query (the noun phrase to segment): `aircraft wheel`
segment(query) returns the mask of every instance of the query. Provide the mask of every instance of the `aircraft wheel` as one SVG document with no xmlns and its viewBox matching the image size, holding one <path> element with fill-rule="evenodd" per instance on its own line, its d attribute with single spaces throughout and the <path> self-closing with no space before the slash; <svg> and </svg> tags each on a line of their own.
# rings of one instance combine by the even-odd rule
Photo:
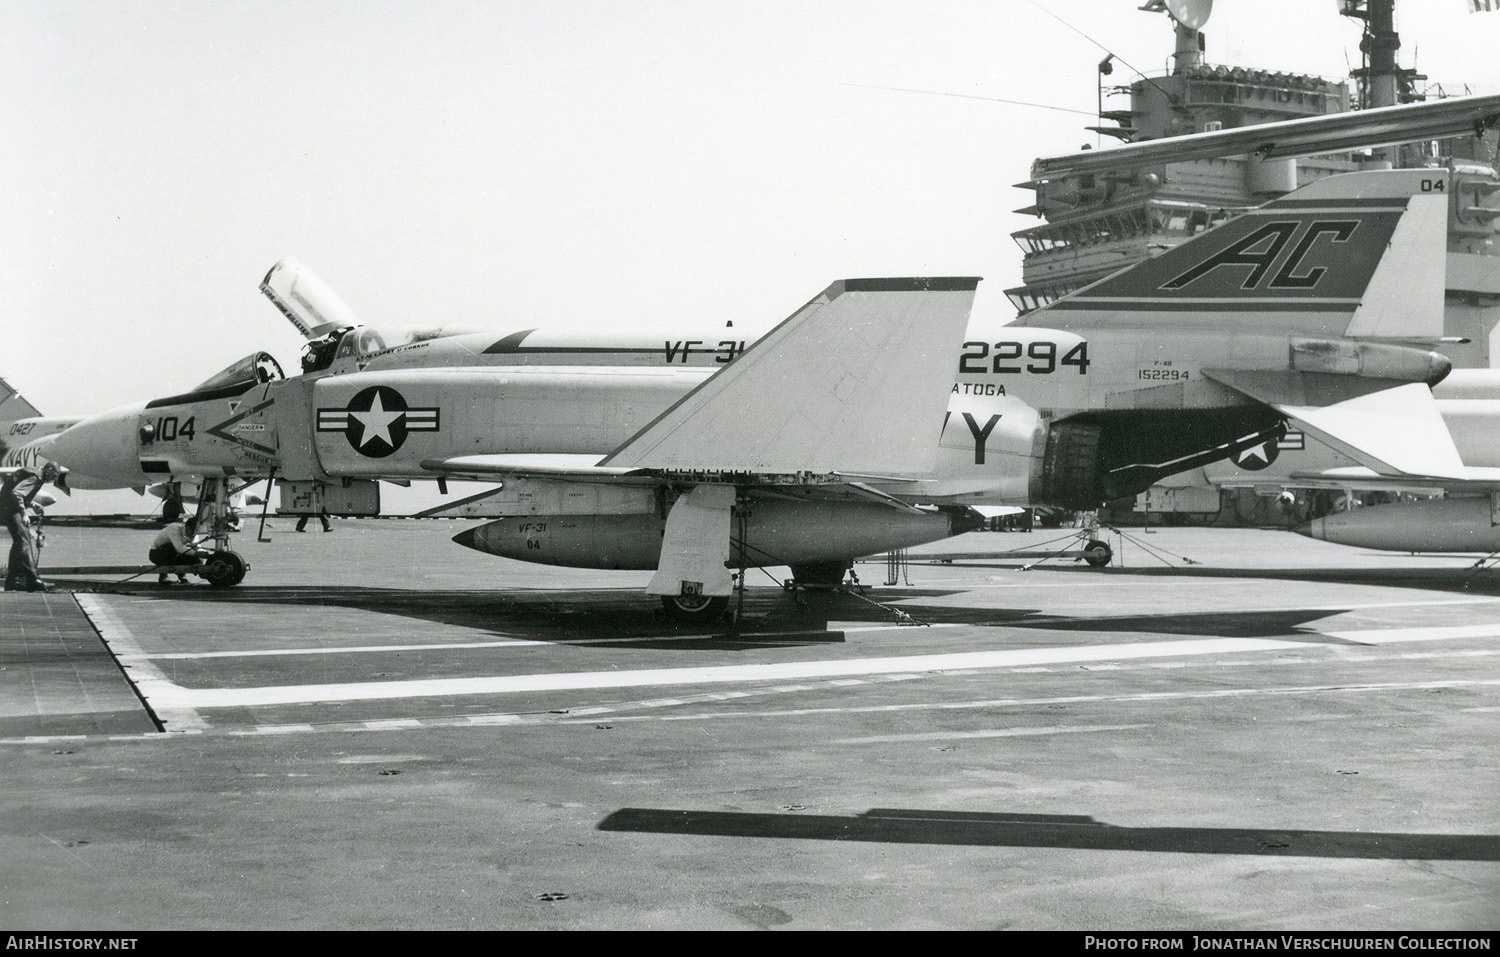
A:
<svg viewBox="0 0 1500 957">
<path fill-rule="evenodd" d="M 1112 559 L 1112 548 L 1105 542 L 1097 539 L 1089 541 L 1083 550 L 1083 557 L 1088 564 L 1097 568 L 1107 566 Z"/>
<path fill-rule="evenodd" d="M 831 561 L 791 566 L 791 570 L 796 584 L 804 586 L 836 586 L 842 583 L 849 565 L 841 561 Z"/>
<path fill-rule="evenodd" d="M 668 619 L 680 623 L 706 623 L 718 620 L 727 609 L 728 598 L 724 596 L 713 597 L 703 596 L 661 596 L 661 601 Z"/>
<path fill-rule="evenodd" d="M 218 551 L 208 557 L 204 564 L 203 574 L 211 586 L 219 588 L 230 587 L 239 583 L 244 579 L 249 567 L 242 557 L 233 551 Z"/>
</svg>

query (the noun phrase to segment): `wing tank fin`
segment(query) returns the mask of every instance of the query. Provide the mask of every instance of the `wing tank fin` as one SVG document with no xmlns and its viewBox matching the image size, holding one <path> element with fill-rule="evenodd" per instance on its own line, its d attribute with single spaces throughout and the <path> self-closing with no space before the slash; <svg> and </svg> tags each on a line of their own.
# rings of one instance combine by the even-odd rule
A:
<svg viewBox="0 0 1500 957">
<path fill-rule="evenodd" d="M 667 516 L 657 570 L 645 590 L 649 595 L 670 596 L 686 595 L 711 597 L 728 596 L 732 589 L 732 579 L 726 565 L 730 558 L 731 536 L 731 515 L 736 497 L 736 489 L 723 485 L 698 485 L 678 497 Z"/>
</svg>

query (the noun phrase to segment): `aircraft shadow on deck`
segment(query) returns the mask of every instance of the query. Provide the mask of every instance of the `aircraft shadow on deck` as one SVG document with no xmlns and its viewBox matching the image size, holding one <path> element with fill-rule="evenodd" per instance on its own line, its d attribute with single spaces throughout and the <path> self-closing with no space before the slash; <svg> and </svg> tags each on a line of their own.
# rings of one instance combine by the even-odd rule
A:
<svg viewBox="0 0 1500 957">
<path fill-rule="evenodd" d="M 101 589 L 187 602 L 334 607 L 461 627 L 497 637 L 511 637 L 560 643 L 581 642 L 598 649 L 674 649 L 746 651 L 757 647 L 827 643 L 827 629 L 846 622 L 896 625 L 900 619 L 878 603 L 885 600 L 922 623 L 1076 633 L 1103 636 L 1130 634 L 1175 637 L 1274 638 L 1324 644 L 1355 644 L 1307 630 L 1311 623 L 1340 614 L 1342 609 L 1328 608 L 1083 616 L 1060 616 L 1043 609 L 978 607 L 930 603 L 963 593 L 958 589 L 870 589 L 867 600 L 847 594 L 817 592 L 796 600 L 777 588 L 748 588 L 738 637 L 726 640 L 727 620 L 707 625 L 678 625 L 662 620 L 656 602 L 632 590 L 602 589 L 425 591 L 357 586 L 243 586 L 222 590 L 203 587 L 147 587 Z"/>
<path fill-rule="evenodd" d="M 798 603 L 779 588 L 747 588 L 739 638 L 721 640 L 728 631 L 728 620 L 707 624 L 679 625 L 663 620 L 658 602 L 633 589 L 501 589 L 432 591 L 360 586 L 241 586 L 226 590 L 199 586 L 114 585 L 74 580 L 69 584 L 81 588 L 92 586 L 102 593 L 144 595 L 171 601 L 337 608 L 402 617 L 471 629 L 484 634 L 560 643 L 583 642 L 594 648 L 726 650 L 741 651 L 769 645 L 824 644 L 831 621 L 875 621 L 895 624 L 897 617 L 876 605 L 847 596 L 817 593 Z M 1002 623 L 1037 613 L 1027 610 L 976 610 L 982 624 Z M 951 596 L 952 590 L 905 590 L 897 598 Z"/>
<path fill-rule="evenodd" d="M 634 808 L 621 808 L 602 820 L 596 828 L 602 831 L 728 837 L 996 847 L 1012 847 L 1258 856 L 1490 862 L 1500 860 L 1500 836 L 1492 835 L 1190 827 L 1124 827 L 1107 824 L 1088 816 L 962 812 L 879 808 L 849 816 Z"/>
</svg>

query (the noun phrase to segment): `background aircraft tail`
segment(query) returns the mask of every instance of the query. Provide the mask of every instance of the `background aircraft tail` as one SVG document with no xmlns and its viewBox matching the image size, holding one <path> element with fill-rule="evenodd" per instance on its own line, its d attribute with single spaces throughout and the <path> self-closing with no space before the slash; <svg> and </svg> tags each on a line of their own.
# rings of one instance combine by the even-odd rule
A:
<svg viewBox="0 0 1500 957">
<path fill-rule="evenodd" d="M 1449 175 L 1442 169 L 1360 171 L 1323 178 L 1026 315 L 1016 324 L 1061 329 L 1142 328 L 1286 335 L 1434 340 L 1441 337 Z"/>
<path fill-rule="evenodd" d="M 0 446 L 4 445 L 11 426 L 19 420 L 38 417 L 43 414 L 5 380 L 0 377 Z"/>
</svg>

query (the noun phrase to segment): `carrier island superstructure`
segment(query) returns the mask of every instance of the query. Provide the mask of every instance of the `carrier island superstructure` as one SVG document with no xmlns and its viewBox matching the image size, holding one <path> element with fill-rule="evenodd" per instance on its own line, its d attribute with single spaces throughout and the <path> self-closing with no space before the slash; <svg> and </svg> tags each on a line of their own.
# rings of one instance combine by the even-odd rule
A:
<svg viewBox="0 0 1500 957">
<path fill-rule="evenodd" d="M 1374 151 L 1370 156 L 1345 154 L 1266 160 L 1244 155 L 1164 163 L 1111 173 L 1033 179 L 1018 185 L 1035 192 L 1035 203 L 1017 211 L 1038 216 L 1046 222 L 1012 234 L 1023 253 L 1023 284 L 1006 292 L 1020 314 L 1170 247 L 1228 218 L 1324 176 L 1379 165 L 1449 168 L 1453 171 L 1447 265 L 1446 336 L 1470 340 L 1443 347 L 1459 367 L 1500 365 L 1500 340 L 1491 341 L 1500 322 L 1500 250 L 1496 241 L 1500 216 L 1500 178 L 1496 169 L 1496 133 L 1490 133 Z M 1178 47 L 1171 74 L 1139 78 L 1128 85 L 1129 109 L 1104 110 L 1096 131 L 1128 142 L 1411 102 L 1428 96 L 1417 85 L 1427 78 L 1396 65 L 1397 38 L 1391 25 L 1394 0 L 1347 0 L 1340 9 L 1365 21 L 1366 66 L 1354 72 L 1354 89 L 1344 80 L 1208 64 L 1202 32 L 1174 19 Z"/>
<path fill-rule="evenodd" d="M 1459 368 L 1500 366 L 1500 176 L 1497 172 L 1497 135 L 1491 132 L 1366 151 L 1271 160 L 1251 155 L 1216 156 L 1072 175 L 1050 175 L 1038 164 L 1031 179 L 1018 185 L 1034 192 L 1035 202 L 1017 212 L 1038 216 L 1044 223 L 1012 233 L 1023 254 L 1023 284 L 1005 292 L 1021 315 L 1134 263 L 1162 252 L 1223 221 L 1317 179 L 1362 168 L 1430 168 L 1451 170 L 1444 323 L 1446 342 L 1439 346 Z M 1340 13 L 1363 23 L 1362 65 L 1346 80 L 1209 63 L 1203 26 L 1212 4 L 1204 0 L 1155 0 L 1140 9 L 1169 16 L 1177 41 L 1170 73 L 1142 77 L 1108 91 L 1129 98 L 1129 109 L 1108 109 L 1104 84 L 1112 63 L 1100 63 L 1101 121 L 1091 132 L 1131 143 L 1180 135 L 1395 105 L 1468 90 L 1425 86 L 1426 76 L 1399 66 L 1394 0 L 1339 0 Z M 1257 520 L 1240 507 L 1241 519 Z"/>
</svg>

